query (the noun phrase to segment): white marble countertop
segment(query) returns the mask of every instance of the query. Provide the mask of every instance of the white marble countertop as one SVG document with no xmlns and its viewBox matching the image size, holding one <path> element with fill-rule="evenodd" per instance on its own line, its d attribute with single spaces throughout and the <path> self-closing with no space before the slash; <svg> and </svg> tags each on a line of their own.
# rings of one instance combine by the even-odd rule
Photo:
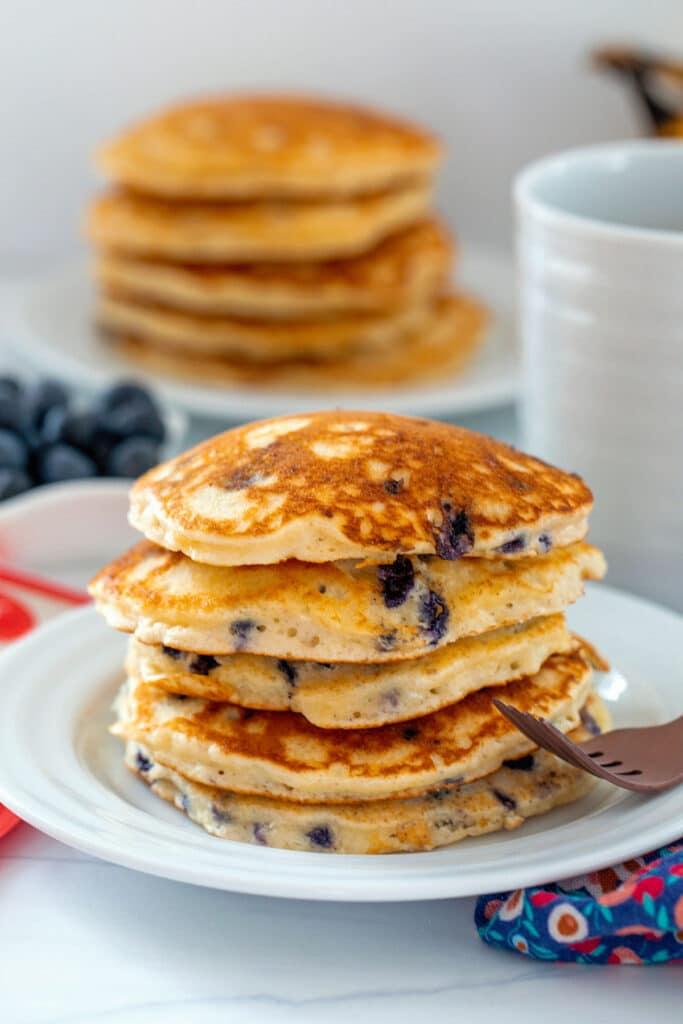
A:
<svg viewBox="0 0 683 1024">
<path fill-rule="evenodd" d="M 422 1020 L 457 1020 L 472 1024 L 552 1020 L 553 1024 L 573 1024 L 582 1017 L 593 1024 L 626 1024 L 647 1019 L 670 1023 L 680 1018 L 682 970 L 674 968 L 607 968 L 539 964 L 483 946 L 472 925 L 473 899 L 404 904 L 336 904 L 268 899 L 217 892 L 150 877 L 89 858 L 22 826 L 0 843 L 0 1020 L 7 1024 L 207 1024 L 303 1022 L 346 1024 L 351 1020 L 400 1024 Z"/>
</svg>

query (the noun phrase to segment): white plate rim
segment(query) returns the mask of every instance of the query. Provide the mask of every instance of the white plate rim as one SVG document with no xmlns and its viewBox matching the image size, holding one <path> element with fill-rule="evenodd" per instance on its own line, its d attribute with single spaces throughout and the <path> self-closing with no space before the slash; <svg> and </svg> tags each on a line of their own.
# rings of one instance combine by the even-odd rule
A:
<svg viewBox="0 0 683 1024">
<path fill-rule="evenodd" d="M 18 747 L 13 732 L 12 693 L 16 699 L 32 670 L 25 667 L 42 651 L 55 652 L 68 635 L 81 652 L 90 630 L 95 644 L 112 635 L 91 606 L 53 620 L 0 655 L 3 684 L 0 700 L 0 800 L 35 827 L 79 850 L 127 867 L 184 882 L 245 893 L 292 898 L 380 902 L 446 898 L 515 888 L 599 869 L 668 843 L 683 834 L 683 787 L 650 799 L 626 795 L 623 802 L 602 812 L 615 818 L 612 808 L 626 805 L 626 819 L 636 818 L 639 827 L 619 833 L 612 827 L 611 840 L 599 850 L 591 842 L 572 853 L 569 831 L 576 832 L 575 821 L 548 832 L 564 833 L 571 851 L 542 866 L 534 860 L 524 863 L 524 835 L 514 832 L 500 844 L 499 866 L 485 872 L 454 872 L 441 852 L 372 857 L 354 857 L 291 852 L 211 839 L 194 826 L 178 840 L 178 826 L 165 824 L 137 807 L 132 809 L 112 791 L 96 783 L 126 810 L 129 821 L 113 844 L 103 820 L 86 818 L 86 827 L 65 823 L 58 810 L 26 786 L 26 772 L 32 768 L 28 750 Z M 614 613 L 628 613 L 665 636 L 682 632 L 683 620 L 677 613 L 604 586 L 593 590 L 583 603 L 612 608 Z M 68 779 L 79 809 L 87 803 L 87 788 L 92 784 L 81 765 L 82 779 Z M 201 859 L 205 850 L 214 867 L 209 871 L 203 863 L 177 855 L 191 849 Z M 50 790 L 49 760 L 32 784 Z M 153 846 L 170 835 L 171 856 L 156 856 Z M 505 845 L 511 843 L 516 856 L 511 869 L 505 857 Z M 75 751 L 63 749 L 56 756 L 74 763 Z M 150 848 L 139 850 L 140 836 L 149 831 Z M 591 822 L 591 813 L 577 820 Z M 109 803 L 119 815 L 119 804 Z M 83 670 L 89 680 L 90 666 Z"/>
<path fill-rule="evenodd" d="M 512 261 L 498 251 L 476 246 L 466 247 L 462 279 L 458 267 L 458 283 L 487 300 L 489 289 L 496 319 L 490 333 L 495 348 L 500 350 L 500 371 L 477 381 L 479 357 L 473 362 L 474 380 L 469 382 L 470 369 L 443 384 L 394 391 L 325 393 L 322 398 L 310 393 L 263 391 L 230 388 L 214 389 L 197 384 L 183 384 L 148 372 L 123 359 L 115 360 L 112 366 L 83 361 L 79 355 L 60 345 L 57 337 L 41 337 L 31 326 L 28 319 L 31 303 L 46 301 L 55 290 L 79 288 L 76 293 L 76 302 L 85 303 L 91 296 L 87 264 L 83 261 L 73 262 L 33 280 L 8 284 L 3 289 L 3 320 L 7 340 L 17 358 L 46 372 L 66 376 L 87 390 L 105 385 L 116 377 L 133 377 L 152 387 L 168 401 L 201 418 L 213 417 L 239 421 L 289 413 L 293 409 L 311 411 L 325 404 L 354 408 L 360 405 L 403 414 L 442 416 L 470 414 L 514 403 L 519 396 L 521 385 L 519 358 L 515 339 Z M 92 336 L 105 359 L 105 350 L 93 331 Z"/>
</svg>

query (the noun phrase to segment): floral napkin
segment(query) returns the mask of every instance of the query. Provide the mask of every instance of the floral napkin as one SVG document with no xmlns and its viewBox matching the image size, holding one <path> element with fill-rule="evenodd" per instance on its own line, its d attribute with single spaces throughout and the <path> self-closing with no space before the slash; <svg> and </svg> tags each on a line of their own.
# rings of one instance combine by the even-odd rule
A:
<svg viewBox="0 0 683 1024">
<path fill-rule="evenodd" d="M 512 892 L 480 897 L 475 908 L 475 923 L 481 938 L 490 945 L 513 950 L 533 959 L 591 964 L 625 964 L 632 965 L 683 964 L 683 840 L 620 865 L 577 878 Z"/>
</svg>

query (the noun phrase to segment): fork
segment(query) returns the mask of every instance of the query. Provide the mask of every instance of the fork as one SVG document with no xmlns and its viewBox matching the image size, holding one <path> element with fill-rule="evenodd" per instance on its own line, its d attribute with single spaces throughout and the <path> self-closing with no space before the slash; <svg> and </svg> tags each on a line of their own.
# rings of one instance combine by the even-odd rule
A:
<svg viewBox="0 0 683 1024">
<path fill-rule="evenodd" d="M 569 763 L 619 787 L 637 792 L 652 793 L 665 790 L 683 782 L 683 715 L 663 725 L 635 728 L 622 728 L 600 735 L 581 743 L 575 743 L 550 723 L 518 709 L 495 698 L 492 702 L 500 712 L 534 743 Z"/>
</svg>

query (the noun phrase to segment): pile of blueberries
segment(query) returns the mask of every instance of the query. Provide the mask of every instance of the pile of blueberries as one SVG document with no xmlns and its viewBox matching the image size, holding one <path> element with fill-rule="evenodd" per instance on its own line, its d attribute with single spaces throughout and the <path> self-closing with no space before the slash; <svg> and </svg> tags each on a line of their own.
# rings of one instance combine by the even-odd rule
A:
<svg viewBox="0 0 683 1024">
<path fill-rule="evenodd" d="M 27 384 L 12 376 L 0 376 L 0 500 L 14 496 L 41 484 L 101 476 L 135 478 L 159 462 L 162 445 L 166 438 L 165 426 L 158 406 L 148 390 L 133 382 L 120 382 L 103 392 L 86 406 L 74 402 L 61 381 L 44 379 Z"/>
</svg>

